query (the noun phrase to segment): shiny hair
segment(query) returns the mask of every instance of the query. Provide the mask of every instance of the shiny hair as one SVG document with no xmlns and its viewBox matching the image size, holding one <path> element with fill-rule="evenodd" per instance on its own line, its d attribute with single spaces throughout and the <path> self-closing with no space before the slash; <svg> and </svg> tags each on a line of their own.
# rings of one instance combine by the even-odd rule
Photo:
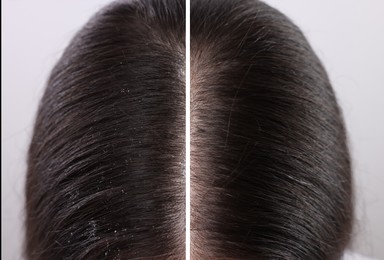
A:
<svg viewBox="0 0 384 260">
<path fill-rule="evenodd" d="M 322 65 L 300 30 L 284 15 L 258 0 L 191 0 L 191 259 L 339 259 L 350 240 L 353 218 L 352 172 L 343 118 L 330 82 Z M 39 108 L 29 153 L 26 189 L 26 258 L 32 259 L 185 259 L 185 3 L 181 0 L 119 0 L 97 13 L 74 38 L 53 70 Z"/>
<path fill-rule="evenodd" d="M 350 159 L 343 119 L 328 77 L 322 65 L 300 30 L 284 15 L 260 1 L 248 0 L 235 1 L 229 0 L 193 0 L 191 4 L 191 108 L 191 175 L 191 205 L 192 211 L 191 236 L 194 259 L 216 258 L 257 259 L 339 259 L 350 238 L 352 222 L 352 188 Z"/>
</svg>

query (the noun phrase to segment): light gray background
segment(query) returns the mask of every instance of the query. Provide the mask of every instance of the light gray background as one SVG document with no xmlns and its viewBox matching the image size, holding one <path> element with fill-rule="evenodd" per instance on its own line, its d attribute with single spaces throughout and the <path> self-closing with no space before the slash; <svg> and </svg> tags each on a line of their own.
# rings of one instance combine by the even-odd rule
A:
<svg viewBox="0 0 384 260">
<path fill-rule="evenodd" d="M 353 250 L 384 260 L 384 168 L 383 164 L 384 142 L 384 79 L 384 0 L 367 0 L 363 1 L 351 0 L 318 1 L 298 0 L 268 0 L 267 2 L 289 16 L 304 32 L 327 69 L 344 112 L 349 133 L 354 164 L 357 204 L 357 220 Z M 44 0 L 3 0 L 2 5 L 2 131 L 2 259 L 19 259 L 23 237 L 23 188 L 25 179 L 26 153 L 37 106 L 50 70 L 75 32 L 102 6 L 111 1 L 105 0 L 68 0 L 64 1 Z"/>
</svg>

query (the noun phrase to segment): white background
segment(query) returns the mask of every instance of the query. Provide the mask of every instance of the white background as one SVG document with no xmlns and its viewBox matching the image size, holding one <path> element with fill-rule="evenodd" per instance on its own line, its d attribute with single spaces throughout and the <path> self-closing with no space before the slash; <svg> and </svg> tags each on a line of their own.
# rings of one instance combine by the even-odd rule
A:
<svg viewBox="0 0 384 260">
<path fill-rule="evenodd" d="M 354 164 L 357 204 L 357 220 L 353 250 L 380 259 L 384 259 L 384 110 L 384 1 L 376 0 L 359 1 L 355 0 L 314 1 L 302 0 L 268 0 L 267 2 L 289 16 L 304 32 L 327 69 L 344 112 L 349 133 Z M 64 1 L 44 0 L 3 0 L 2 5 L 2 165 L 2 259 L 20 259 L 23 236 L 23 205 L 24 197 L 23 188 L 25 179 L 26 155 L 38 102 L 43 92 L 45 82 L 53 65 L 58 59 L 74 33 L 101 7 L 110 0 L 68 0 Z"/>
</svg>

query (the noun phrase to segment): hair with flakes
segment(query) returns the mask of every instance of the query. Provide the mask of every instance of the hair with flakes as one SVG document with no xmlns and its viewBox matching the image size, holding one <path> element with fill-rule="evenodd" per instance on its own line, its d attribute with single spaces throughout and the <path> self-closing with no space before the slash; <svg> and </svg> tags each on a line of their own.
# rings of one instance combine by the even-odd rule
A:
<svg viewBox="0 0 384 260">
<path fill-rule="evenodd" d="M 27 183 L 27 230 L 26 253 L 28 259 L 179 259 L 185 256 L 185 188 L 184 168 L 185 164 L 185 115 L 185 80 L 180 71 L 184 71 L 185 63 L 184 23 L 185 19 L 185 3 L 177 0 L 153 0 L 127 1 L 116 1 L 95 15 L 75 37 L 53 70 L 40 106 L 29 153 Z"/>
<path fill-rule="evenodd" d="M 326 71 L 300 30 L 284 15 L 258 0 L 191 0 L 191 205 L 191 256 L 192 260 L 217 259 L 292 259 L 335 260 L 340 258 L 350 241 L 353 219 L 353 200 L 351 164 L 343 118 Z M 25 255 L 27 259 L 185 259 L 185 247 L 185 3 L 181 0 L 120 0 L 109 5 L 96 14 L 73 39 L 52 72 L 39 108 L 29 153 L 26 189 L 26 232 Z"/>
</svg>

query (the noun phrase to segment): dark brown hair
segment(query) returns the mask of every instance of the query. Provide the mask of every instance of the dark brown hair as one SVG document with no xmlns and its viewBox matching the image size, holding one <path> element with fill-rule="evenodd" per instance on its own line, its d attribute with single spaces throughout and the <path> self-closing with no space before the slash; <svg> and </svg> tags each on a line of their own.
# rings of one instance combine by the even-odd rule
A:
<svg viewBox="0 0 384 260">
<path fill-rule="evenodd" d="M 339 259 L 350 239 L 353 216 L 351 169 L 346 135 L 341 113 L 325 70 L 298 28 L 282 14 L 258 0 L 191 0 L 191 259 Z M 183 259 L 185 254 L 185 35 L 185 3 L 181 0 L 120 0 L 103 9 L 77 34 L 53 70 L 40 106 L 29 153 L 26 189 L 26 257 L 30 259 Z"/>
<path fill-rule="evenodd" d="M 137 1 L 118 1 L 100 12 L 89 22 L 73 40 L 52 72 L 38 114 L 29 154 L 26 192 L 27 200 L 27 231 L 26 254 L 29 259 L 140 259 L 178 259 L 184 257 L 185 217 L 184 160 L 185 85 L 183 73 L 185 65 L 184 22 L 184 3 L 180 1 L 141 0 Z"/>
<path fill-rule="evenodd" d="M 191 70 L 192 74 L 191 126 L 191 166 L 192 250 L 194 259 L 219 258 L 254 259 L 339 259 L 350 237 L 352 218 L 351 171 L 345 131 L 341 114 L 326 72 L 301 32 L 292 22 L 279 12 L 259 1 L 251 0 L 234 1 L 230 0 L 192 0 L 191 5 Z"/>
</svg>

